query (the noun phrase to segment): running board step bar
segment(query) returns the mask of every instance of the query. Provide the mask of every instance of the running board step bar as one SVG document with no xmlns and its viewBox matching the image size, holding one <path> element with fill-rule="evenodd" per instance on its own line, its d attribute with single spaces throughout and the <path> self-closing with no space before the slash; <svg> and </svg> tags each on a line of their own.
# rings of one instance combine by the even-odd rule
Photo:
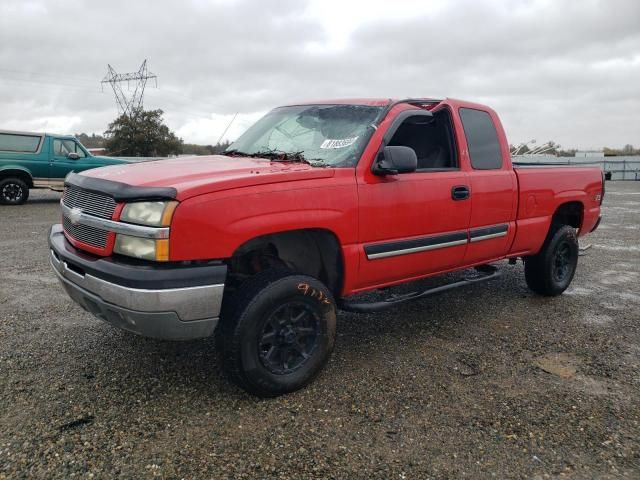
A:
<svg viewBox="0 0 640 480">
<path fill-rule="evenodd" d="M 403 303 L 423 298 L 435 294 L 476 283 L 487 281 L 497 278 L 501 275 L 501 271 L 497 267 L 490 265 L 483 265 L 475 268 L 476 273 L 469 275 L 461 280 L 422 291 L 393 296 L 385 300 L 376 302 L 351 302 L 341 298 L 338 303 L 339 308 L 345 311 L 360 313 L 369 313 L 384 310 Z"/>
</svg>

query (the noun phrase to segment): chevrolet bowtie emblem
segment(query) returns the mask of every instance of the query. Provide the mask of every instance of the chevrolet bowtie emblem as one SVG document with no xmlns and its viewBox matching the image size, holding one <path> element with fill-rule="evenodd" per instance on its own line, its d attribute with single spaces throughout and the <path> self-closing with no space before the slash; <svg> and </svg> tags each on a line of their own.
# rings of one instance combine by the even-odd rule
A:
<svg viewBox="0 0 640 480">
<path fill-rule="evenodd" d="M 80 219 L 81 219 L 82 211 L 80 208 L 72 208 L 69 214 L 69 219 L 71 223 L 75 225 L 79 223 Z"/>
</svg>

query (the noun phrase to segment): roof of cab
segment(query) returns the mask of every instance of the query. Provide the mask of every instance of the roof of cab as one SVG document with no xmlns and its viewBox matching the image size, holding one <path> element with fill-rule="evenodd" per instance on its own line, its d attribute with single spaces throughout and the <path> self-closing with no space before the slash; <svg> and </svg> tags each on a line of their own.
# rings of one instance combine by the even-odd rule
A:
<svg viewBox="0 0 640 480">
<path fill-rule="evenodd" d="M 19 131 L 0 129 L 0 134 L 26 135 L 35 136 L 49 136 L 59 138 L 65 138 L 72 139 L 76 137 L 74 135 L 64 134 L 58 134 L 43 132 Z"/>
<path fill-rule="evenodd" d="M 304 101 L 287 104 L 286 106 L 311 105 L 318 105 L 323 104 L 332 105 L 356 105 L 379 106 L 388 106 L 399 103 L 438 103 L 442 101 L 442 99 L 428 98 L 407 98 L 403 99 L 383 98 L 347 98 L 345 99 L 326 99 L 310 101 Z"/>
</svg>

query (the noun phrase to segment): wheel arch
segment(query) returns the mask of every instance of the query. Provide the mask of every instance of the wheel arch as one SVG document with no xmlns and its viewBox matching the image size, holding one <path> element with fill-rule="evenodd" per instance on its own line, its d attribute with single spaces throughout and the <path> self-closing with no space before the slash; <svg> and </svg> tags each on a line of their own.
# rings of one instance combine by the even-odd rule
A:
<svg viewBox="0 0 640 480">
<path fill-rule="evenodd" d="M 1 169 L 0 170 L 0 180 L 7 178 L 18 178 L 22 180 L 26 183 L 29 188 L 33 188 L 33 178 L 28 170 L 22 168 L 16 167 L 6 167 Z"/>
<path fill-rule="evenodd" d="M 338 295 L 343 285 L 344 269 L 344 262 L 340 242 L 336 234 L 330 230 L 322 228 L 303 228 L 260 235 L 246 241 L 235 250 L 232 257 L 228 260 L 231 284 L 237 284 L 243 279 L 271 267 L 286 267 L 297 273 L 305 274 L 317 278 L 325 284 L 334 295 Z"/>
<path fill-rule="evenodd" d="M 563 203 L 557 207 L 553 215 L 550 228 L 553 228 L 553 225 L 568 225 L 579 230 L 583 224 L 584 216 L 584 204 L 580 201 L 574 200 L 576 201 L 570 201 Z"/>
</svg>

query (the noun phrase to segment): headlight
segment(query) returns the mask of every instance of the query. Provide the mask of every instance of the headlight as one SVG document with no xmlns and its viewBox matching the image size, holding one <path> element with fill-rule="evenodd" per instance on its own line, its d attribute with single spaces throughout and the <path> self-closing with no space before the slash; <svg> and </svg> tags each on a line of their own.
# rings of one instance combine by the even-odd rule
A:
<svg viewBox="0 0 640 480">
<path fill-rule="evenodd" d="M 158 261 L 168 261 L 169 257 L 169 239 L 164 239 L 156 240 L 120 234 L 117 234 L 113 251 L 120 254 L 147 260 Z"/>
<path fill-rule="evenodd" d="M 179 203 L 174 201 L 151 201 L 149 202 L 135 202 L 125 204 L 120 216 L 120 221 L 136 224 L 157 227 L 169 226 L 175 209 Z"/>
</svg>

